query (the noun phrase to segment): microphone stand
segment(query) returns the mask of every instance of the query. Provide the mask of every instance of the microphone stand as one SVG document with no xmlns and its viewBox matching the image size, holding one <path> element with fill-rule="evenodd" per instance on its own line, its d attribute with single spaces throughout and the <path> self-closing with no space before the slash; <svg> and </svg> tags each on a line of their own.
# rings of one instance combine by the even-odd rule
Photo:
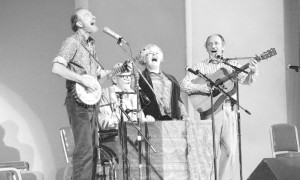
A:
<svg viewBox="0 0 300 180">
<path fill-rule="evenodd" d="M 236 77 L 234 81 L 237 91 L 236 101 L 237 107 L 237 124 L 238 142 L 239 158 L 240 176 L 240 180 L 243 180 L 243 176 L 242 171 L 243 168 L 242 163 L 242 152 L 241 147 L 242 149 L 241 140 L 241 121 L 239 107 L 239 84 L 237 79 Z M 232 65 L 225 61 L 221 62 L 231 67 L 235 70 L 241 72 L 241 71 L 247 73 L 248 75 L 248 72 L 233 65 Z M 232 103 L 232 107 L 233 109 L 233 105 Z M 241 59 L 240 57 L 239 59 Z"/>
<path fill-rule="evenodd" d="M 119 96 L 120 101 L 120 105 L 118 107 L 117 103 L 116 106 L 120 109 L 121 113 L 119 126 L 118 130 L 120 135 L 120 139 L 122 150 L 123 168 L 123 176 L 124 180 L 128 180 L 128 173 L 129 175 L 128 166 L 128 161 L 127 156 L 128 152 L 127 147 L 127 133 L 126 126 L 125 126 L 123 114 L 124 114 L 122 110 L 123 110 L 122 105 L 123 107 L 123 93 L 120 93 Z"/>
<path fill-rule="evenodd" d="M 214 168 L 214 179 L 217 180 L 218 180 L 217 172 L 217 157 L 216 152 L 215 135 L 215 123 L 214 114 L 213 97 L 213 90 L 215 87 L 219 90 L 221 91 L 229 97 L 232 98 L 229 94 L 228 96 L 227 93 L 213 82 L 213 81 L 203 74 L 198 70 L 197 71 L 189 70 L 189 71 L 198 76 L 202 78 L 205 78 L 206 81 L 209 82 L 211 88 L 210 92 L 211 106 L 211 111 L 212 127 L 213 145 L 213 150 Z"/>
<path fill-rule="evenodd" d="M 213 98 L 213 88 L 215 87 L 211 85 L 213 84 L 210 84 L 212 88 L 210 91 L 211 106 L 211 110 L 212 114 L 211 113 L 212 124 L 212 128 L 213 144 L 213 149 L 214 165 L 214 174 L 215 180 L 218 180 L 217 171 L 218 173 L 217 166 L 217 160 L 216 149 L 215 145 L 216 147 L 215 140 L 215 124 L 214 113 Z M 208 81 L 209 78 L 206 77 Z"/>
<path fill-rule="evenodd" d="M 156 153 L 157 152 L 154 148 L 150 143 L 146 137 L 144 136 L 140 130 L 140 127 L 136 125 L 129 115 L 127 115 L 129 114 L 125 112 L 127 111 L 123 109 L 123 107 L 116 105 L 122 113 L 121 120 L 121 126 L 123 126 L 123 129 L 122 130 L 126 129 L 125 122 L 123 121 L 122 123 L 122 116 L 124 115 L 126 116 L 128 120 L 138 132 L 140 136 L 140 140 L 141 139 L 143 138 L 145 141 L 153 151 L 154 152 Z M 126 171 L 124 172 L 123 170 L 123 175 L 125 174 L 125 179 L 129 179 L 128 178 L 126 175 L 128 175 L 128 172 Z M 127 152 L 127 147 L 125 143 L 123 144 L 125 145 L 124 148 L 126 149 L 125 153 L 127 153 Z M 127 144 L 127 140 L 125 135 L 125 138 L 123 137 L 123 141 L 125 139 L 125 141 Z M 125 167 L 126 169 L 127 171 L 128 169 L 128 165 L 127 163 Z M 122 133 L 127 135 L 126 131 L 125 131 Z M 127 159 L 127 154 L 126 155 L 126 161 Z M 138 141 L 140 141 L 139 139 Z"/>
<path fill-rule="evenodd" d="M 239 72 L 243 72 L 247 74 L 248 74 L 248 72 L 242 69 L 228 63 L 227 60 L 223 60 L 225 61 L 222 61 L 222 63 L 227 65 L 234 69 L 235 71 Z"/>
<path fill-rule="evenodd" d="M 237 79 L 236 78 L 235 82 L 237 90 L 237 103 L 236 101 L 237 107 L 237 123 L 238 139 L 239 156 L 240 174 L 240 180 L 243 180 L 242 169 L 242 152 L 241 147 L 242 149 L 241 142 L 241 126 L 239 106 L 239 87 Z"/>
<path fill-rule="evenodd" d="M 139 113 L 140 109 L 140 99 L 139 94 L 140 96 L 139 89 L 139 74 L 135 71 L 137 71 L 135 66 L 134 68 L 135 86 L 135 90 L 137 94 L 137 108 L 138 112 L 137 115 L 138 129 L 141 130 L 141 113 Z M 138 164 L 139 170 L 139 179 L 141 180 L 142 178 L 142 159 L 141 142 L 141 134 L 139 130 L 137 135 L 138 145 L 138 158 L 139 166 Z"/>
<path fill-rule="evenodd" d="M 297 73 L 300 73 L 299 71 L 300 69 L 299 68 L 297 69 L 292 69 L 288 67 L 288 69 L 293 70 Z"/>
<path fill-rule="evenodd" d="M 234 61 L 239 60 L 252 59 L 257 57 L 236 57 L 234 58 L 224 58 L 222 59 L 226 61 L 231 60 L 236 60 Z"/>
<path fill-rule="evenodd" d="M 153 147 L 145 136 L 141 133 L 140 128 L 141 130 L 140 121 L 140 113 L 137 114 L 137 115 L 137 119 L 138 125 L 137 127 L 133 122 L 134 121 L 130 121 L 134 126 L 136 129 L 138 133 L 137 137 L 138 143 L 138 148 L 139 166 L 139 179 L 141 180 L 142 178 L 142 158 L 141 145 L 142 137 L 145 141 L 150 147 L 155 154 L 157 152 Z M 141 72 L 138 68 L 131 56 L 130 56 L 126 50 L 122 45 L 122 39 L 120 38 L 117 42 L 117 43 L 122 49 L 128 57 L 131 62 L 132 62 L 135 73 L 135 88 L 137 95 L 137 109 L 139 113 L 140 109 L 140 104 L 139 89 L 139 85 L 138 80 L 139 82 L 139 76 L 140 76 L 145 80 L 146 80 L 144 76 L 143 76 Z M 146 81 L 148 85 L 153 92 L 154 94 L 154 91 L 147 81 Z M 125 43 L 129 46 L 130 48 L 129 43 Z M 127 114 L 125 115 L 129 117 Z M 126 145 L 127 147 L 127 143 L 126 141 Z M 127 157 L 126 158 L 127 160 Z"/>
<path fill-rule="evenodd" d="M 234 81 L 237 91 L 236 101 L 237 107 L 237 124 L 238 142 L 239 158 L 240 176 L 240 180 L 243 180 L 243 176 L 242 171 L 243 168 L 242 163 L 242 152 L 241 147 L 242 149 L 241 140 L 241 121 L 239 107 L 240 109 L 239 102 L 239 85 L 238 80 L 236 77 Z M 248 72 L 233 65 L 232 65 L 225 61 L 221 62 L 231 67 L 236 71 L 238 71 L 238 73 L 236 75 L 240 72 L 244 72 L 248 74 Z M 232 107 L 233 109 L 233 105 L 232 103 Z M 241 59 L 243 58 L 238 58 Z M 238 59 L 237 57 L 236 59 Z"/>
</svg>

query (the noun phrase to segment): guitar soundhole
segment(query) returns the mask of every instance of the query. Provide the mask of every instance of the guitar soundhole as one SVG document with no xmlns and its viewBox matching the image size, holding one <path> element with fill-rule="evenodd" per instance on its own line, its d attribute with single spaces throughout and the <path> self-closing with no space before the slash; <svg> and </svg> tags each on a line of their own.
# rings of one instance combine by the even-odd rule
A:
<svg viewBox="0 0 300 180">
<path fill-rule="evenodd" d="M 219 95 L 220 94 L 220 90 L 218 89 L 213 89 L 212 95 L 214 96 L 212 97 L 215 97 Z"/>
<path fill-rule="evenodd" d="M 214 97 L 218 96 L 221 92 L 218 88 L 214 88 L 212 93 L 213 97 Z M 220 89 L 221 87 L 221 89 L 226 91 L 227 87 L 223 84 L 225 83 L 222 83 L 222 82 L 218 84 L 218 80 L 217 79 L 216 84 L 217 84 Z"/>
</svg>

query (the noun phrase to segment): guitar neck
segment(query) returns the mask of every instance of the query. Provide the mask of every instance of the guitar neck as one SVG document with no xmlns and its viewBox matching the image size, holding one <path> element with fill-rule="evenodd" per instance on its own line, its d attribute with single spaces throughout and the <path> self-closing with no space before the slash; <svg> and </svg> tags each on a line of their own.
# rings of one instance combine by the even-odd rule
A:
<svg viewBox="0 0 300 180">
<path fill-rule="evenodd" d="M 247 63 L 246 64 L 240 67 L 240 69 L 245 70 L 250 67 L 248 66 L 251 64 Z"/>
<path fill-rule="evenodd" d="M 106 76 L 101 77 L 101 79 L 99 81 L 100 84 L 102 84 L 106 81 L 111 79 L 112 77 L 121 72 L 127 69 L 125 66 L 126 66 L 129 61 L 128 59 L 127 61 L 125 61 L 123 65 L 120 67 L 114 70 L 113 70 L 105 75 Z M 139 55 L 137 56 L 132 59 L 133 61 L 134 62 L 135 62 L 141 59 L 141 55 Z"/>
<path fill-rule="evenodd" d="M 261 55 L 261 56 L 254 57 L 253 59 L 254 59 L 258 62 L 262 60 L 267 59 Z M 240 68 L 240 69 L 245 70 L 248 68 L 249 68 L 250 63 L 247 63 L 241 67 Z"/>
<path fill-rule="evenodd" d="M 122 71 L 126 69 L 126 67 L 124 67 L 124 65 L 116 69 L 111 71 L 111 72 L 108 73 L 104 76 L 99 79 L 99 83 L 102 84 L 108 80 L 109 80 L 114 76 Z"/>
<path fill-rule="evenodd" d="M 254 57 L 253 59 L 254 59 L 258 62 L 259 62 L 264 59 L 267 59 L 261 55 L 261 56 Z M 248 69 L 250 64 L 251 63 L 247 63 L 245 64 L 238 69 L 244 70 Z M 230 75 L 230 78 L 235 77 L 242 71 L 237 71 L 239 72 L 235 72 Z"/>
<path fill-rule="evenodd" d="M 233 78 L 237 77 L 238 75 L 241 71 L 234 71 L 234 72 L 222 78 L 223 79 L 218 80 L 216 84 L 219 85 L 219 83 L 221 83 L 225 82 L 230 79 Z M 246 70 L 249 66 L 249 63 L 246 64 L 239 68 L 242 70 Z"/>
<path fill-rule="evenodd" d="M 224 82 L 232 78 L 236 78 L 238 75 L 240 73 L 248 68 L 249 68 L 250 63 L 247 63 L 245 64 L 238 69 L 240 69 L 243 71 L 235 71 L 229 75 L 221 79 L 220 82 Z M 267 59 L 267 58 L 273 56 L 271 55 L 272 56 L 268 55 L 266 57 L 266 55 L 264 56 L 263 55 L 259 56 L 253 58 L 259 62 L 262 60 Z M 277 52 L 275 50 L 275 49 L 273 51 Z"/>
</svg>

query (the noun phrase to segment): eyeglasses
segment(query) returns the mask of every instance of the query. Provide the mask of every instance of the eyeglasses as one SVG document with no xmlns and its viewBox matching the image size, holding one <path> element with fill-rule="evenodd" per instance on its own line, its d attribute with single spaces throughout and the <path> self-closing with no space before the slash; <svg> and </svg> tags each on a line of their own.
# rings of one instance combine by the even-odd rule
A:
<svg viewBox="0 0 300 180">
<path fill-rule="evenodd" d="M 124 80 L 133 78 L 132 77 L 132 75 L 116 75 L 119 77 L 123 79 Z"/>
</svg>

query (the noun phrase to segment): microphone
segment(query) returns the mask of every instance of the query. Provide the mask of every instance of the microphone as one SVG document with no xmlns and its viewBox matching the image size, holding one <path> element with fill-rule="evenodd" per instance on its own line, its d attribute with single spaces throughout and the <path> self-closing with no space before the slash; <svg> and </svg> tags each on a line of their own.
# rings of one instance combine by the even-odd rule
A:
<svg viewBox="0 0 300 180">
<path fill-rule="evenodd" d="M 297 72 L 300 70 L 300 67 L 298 66 L 290 65 L 290 63 L 287 67 L 287 69 L 294 70 Z"/>
<path fill-rule="evenodd" d="M 228 59 L 223 57 L 222 55 L 218 55 L 214 56 L 218 59 L 219 59 L 223 61 L 227 61 Z"/>
<path fill-rule="evenodd" d="M 126 108 L 125 113 L 129 114 L 131 112 L 138 112 L 142 110 L 134 109 L 127 109 Z"/>
<path fill-rule="evenodd" d="M 196 70 L 196 71 L 190 68 L 191 67 L 186 67 L 185 70 L 190 72 L 196 75 L 200 74 L 199 73 L 199 70 Z"/>
<path fill-rule="evenodd" d="M 223 60 L 223 56 L 219 55 L 216 55 L 216 58 L 219 59 Z"/>
<path fill-rule="evenodd" d="M 103 32 L 114 38 L 114 39 L 118 40 L 118 44 L 122 43 L 121 42 L 121 41 L 125 43 L 125 44 L 129 44 L 123 39 L 123 37 L 111 30 L 107 27 L 104 27 Z"/>
</svg>

